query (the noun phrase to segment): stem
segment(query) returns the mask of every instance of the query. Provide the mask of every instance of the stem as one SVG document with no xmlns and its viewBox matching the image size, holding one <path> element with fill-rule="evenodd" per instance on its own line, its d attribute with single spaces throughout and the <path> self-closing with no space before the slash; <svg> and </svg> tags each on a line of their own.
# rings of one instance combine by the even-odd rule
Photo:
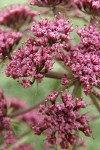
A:
<svg viewBox="0 0 100 150">
<path fill-rule="evenodd" d="M 74 88 L 72 92 L 72 95 L 74 98 L 77 93 L 80 85 L 80 82 L 78 80 L 75 84 Z"/>
<path fill-rule="evenodd" d="M 22 115 L 31 111 L 36 108 L 40 105 L 44 103 L 44 100 L 30 107 L 23 110 L 20 110 L 10 115 L 9 116 L 9 117 L 14 118 L 14 117 Z"/>
<path fill-rule="evenodd" d="M 65 74 L 61 73 L 51 71 L 51 72 L 46 73 L 45 76 L 45 77 L 49 78 L 58 79 L 62 79 L 64 75 Z"/>
<path fill-rule="evenodd" d="M 45 77 L 49 78 L 58 79 L 62 80 L 61 79 L 63 78 L 64 74 L 65 74 L 67 73 L 60 73 L 52 71 L 51 71 L 47 73 L 46 72 Z M 72 76 L 69 74 L 67 74 L 67 75 L 68 79 L 72 79 Z"/>
<path fill-rule="evenodd" d="M 52 11 L 55 17 L 56 13 L 56 7 L 54 6 L 52 6 Z"/>
<path fill-rule="evenodd" d="M 92 16 L 90 20 L 90 23 L 91 25 L 95 25 L 97 20 L 96 20 L 94 16 Z"/>
<path fill-rule="evenodd" d="M 92 94 L 90 94 L 90 99 L 91 97 L 92 101 L 96 107 L 99 113 L 100 113 L 100 106 L 97 101 L 94 95 Z"/>
<path fill-rule="evenodd" d="M 63 61 L 57 61 L 58 64 L 62 67 L 63 67 L 63 68 L 66 72 L 66 69 L 69 73 L 70 72 L 70 68 L 64 65 L 65 64 L 61 62 Z"/>
<path fill-rule="evenodd" d="M 74 132 L 76 133 L 77 137 L 75 145 L 73 145 L 72 150 L 77 150 L 78 146 L 78 143 L 79 131 Z"/>
<path fill-rule="evenodd" d="M 90 20 L 90 23 L 91 25 L 99 27 L 99 23 L 100 23 L 99 17 L 93 16 L 92 16 Z M 98 22 L 98 23 L 97 24 L 97 22 Z"/>
<path fill-rule="evenodd" d="M 94 90 L 93 90 L 92 94 L 96 96 L 94 97 L 97 97 L 100 101 L 100 94 Z"/>
<path fill-rule="evenodd" d="M 73 79 L 72 75 L 68 73 L 67 75 L 66 72 L 61 73 L 53 71 L 50 71 L 46 73 L 45 72 L 44 70 L 40 72 L 42 74 L 46 77 L 48 78 L 57 79 L 61 80 L 64 76 L 64 74 L 66 74 L 68 78 L 69 79 Z M 24 77 L 28 77 L 26 74 Z"/>
<path fill-rule="evenodd" d="M 12 60 L 12 57 L 10 53 L 8 55 L 8 59 L 11 60 Z"/>
</svg>

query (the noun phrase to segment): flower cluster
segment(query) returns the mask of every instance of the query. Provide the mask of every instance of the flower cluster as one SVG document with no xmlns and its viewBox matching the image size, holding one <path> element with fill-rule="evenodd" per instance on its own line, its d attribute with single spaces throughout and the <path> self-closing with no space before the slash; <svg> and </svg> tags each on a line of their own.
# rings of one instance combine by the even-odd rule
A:
<svg viewBox="0 0 100 150">
<path fill-rule="evenodd" d="M 6 116 L 7 110 L 6 99 L 5 101 L 4 95 L 2 90 L 0 90 L 0 117 L 2 117 Z"/>
<path fill-rule="evenodd" d="M 14 142 L 13 139 L 14 141 L 13 137 L 13 133 L 11 127 L 11 122 L 9 117 L 7 117 L 7 102 L 5 97 L 4 96 L 3 91 L 0 90 L 0 131 L 2 134 L 3 135 L 5 144 L 10 145 L 8 144 L 12 144 Z M 5 130 L 5 133 L 2 133 L 3 130 Z"/>
<path fill-rule="evenodd" d="M 82 1 L 78 0 L 74 0 L 75 3 L 79 8 L 80 9 L 86 12 L 91 15 L 91 14 L 96 16 L 100 16 L 100 0 L 80 0 Z"/>
<path fill-rule="evenodd" d="M 22 83 L 24 87 L 28 87 L 32 85 L 34 81 L 34 79 L 38 79 L 39 82 L 41 82 L 45 73 L 46 73 L 52 69 L 54 61 L 53 60 L 59 57 L 59 59 L 63 59 L 59 56 L 62 56 L 63 50 L 66 46 L 67 49 L 67 43 L 70 39 L 70 37 L 69 35 L 72 30 L 72 28 L 69 24 L 68 21 L 63 20 L 65 19 L 60 19 L 56 18 L 55 22 L 48 21 L 47 19 L 42 20 L 35 24 L 34 25 L 32 28 L 32 30 L 34 37 L 29 38 L 23 46 L 16 52 L 7 68 L 6 73 L 7 76 L 16 79 L 22 77 Z"/>
<path fill-rule="evenodd" d="M 0 12 L 0 25 L 4 25 L 13 29 L 17 31 L 19 31 L 21 27 L 25 26 L 26 25 L 27 25 L 33 21 L 34 21 L 34 17 L 38 14 L 36 12 L 32 11 L 25 6 L 17 5 L 13 5 L 11 6 L 6 8 Z"/>
<path fill-rule="evenodd" d="M 85 27 L 78 30 L 78 35 L 79 35 L 81 39 L 81 43 L 68 52 L 68 53 L 65 58 L 65 62 L 71 69 L 75 78 L 79 78 L 79 79 L 83 84 L 85 91 L 86 95 L 87 94 L 91 92 L 92 92 L 93 86 L 100 86 L 100 42 L 99 44 L 100 38 L 100 33 L 96 27 L 94 26 L 89 26 L 88 30 L 86 27 Z"/>
<path fill-rule="evenodd" d="M 30 4 L 33 5 L 42 6 L 42 7 L 55 6 L 60 4 L 61 5 L 65 5 L 69 3 L 69 0 L 30 0 Z"/>
<path fill-rule="evenodd" d="M 39 40 L 41 45 L 45 46 L 47 45 L 51 45 L 59 42 L 59 40 L 62 44 L 64 42 L 68 42 L 68 41 L 70 38 L 69 34 L 70 34 L 71 31 L 72 33 L 72 28 L 69 23 L 70 22 L 64 19 L 56 18 L 56 20 L 54 22 L 50 21 L 47 19 L 40 20 L 39 22 L 33 25 L 32 29 L 31 29 L 33 33 L 36 37 L 40 38 L 40 40 L 38 39 Z"/>
<path fill-rule="evenodd" d="M 73 96 L 69 95 L 65 93 L 63 94 L 56 91 L 55 92 L 48 96 L 45 101 L 45 104 L 40 106 L 40 112 L 43 114 L 44 118 L 44 122 L 41 126 L 40 124 L 37 126 L 33 126 L 33 128 L 35 132 L 35 134 L 40 135 L 43 131 L 48 130 L 49 130 L 47 139 L 49 143 L 56 145 L 55 144 L 59 143 L 62 148 L 68 148 L 70 144 L 73 145 L 76 143 L 77 136 L 75 133 L 75 131 L 81 131 L 87 136 L 91 136 L 91 130 L 88 124 L 88 119 L 86 115 L 85 114 L 81 115 L 80 114 L 79 110 L 82 108 L 85 108 L 86 106 L 85 102 L 80 98 L 76 98 L 76 100 L 74 100 Z M 62 101 L 62 103 L 57 102 L 57 97 L 59 96 L 59 94 Z"/>
<path fill-rule="evenodd" d="M 69 82 L 68 78 L 66 74 L 65 73 L 62 79 L 61 84 L 67 88 L 68 88 L 69 84 Z"/>
<path fill-rule="evenodd" d="M 17 109 L 26 108 L 26 103 L 14 98 L 9 98 L 4 96 L 4 94 L 2 90 L 0 90 L 0 132 L 2 135 L 3 138 L 4 136 L 4 142 L 5 144 L 3 148 L 2 149 L 2 150 L 6 150 L 7 146 L 9 146 L 16 143 L 19 139 L 15 137 L 13 131 L 12 132 L 12 127 L 10 117 L 6 116 L 8 115 L 7 112 L 8 109 L 14 109 L 15 112 L 16 110 Z M 33 150 L 33 147 L 25 143 L 22 144 L 21 144 L 18 146 L 13 148 L 13 150 Z"/>
<path fill-rule="evenodd" d="M 18 44 L 22 37 L 22 34 L 19 32 L 17 32 L 17 33 L 10 30 L 5 30 L 5 31 L 2 29 L 0 29 L 0 59 L 2 60 L 6 59 L 6 57 L 10 58 L 10 53 L 12 52 L 13 48 L 16 44 Z"/>
</svg>

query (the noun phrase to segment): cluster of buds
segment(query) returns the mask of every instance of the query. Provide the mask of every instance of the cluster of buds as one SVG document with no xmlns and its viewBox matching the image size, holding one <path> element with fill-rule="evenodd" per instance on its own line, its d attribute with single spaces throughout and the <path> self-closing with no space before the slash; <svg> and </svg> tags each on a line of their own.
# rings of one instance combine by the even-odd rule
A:
<svg viewBox="0 0 100 150">
<path fill-rule="evenodd" d="M 48 0 L 30 0 L 30 4 L 32 5 L 36 5 L 42 7 L 46 7 L 60 5 L 66 5 L 71 1 L 69 0 L 52 0 L 54 1 Z"/>
<path fill-rule="evenodd" d="M 65 58 L 65 62 L 71 69 L 75 78 L 79 78 L 79 79 L 82 83 L 84 87 L 85 91 L 86 95 L 87 94 L 93 91 L 93 88 L 96 86 L 100 86 L 100 42 L 99 44 L 100 38 L 100 33 L 96 27 L 97 26 L 92 26 L 90 25 L 87 29 L 86 27 L 78 29 L 78 35 L 80 36 L 81 40 L 80 44 L 73 48 L 68 53 Z"/>
<path fill-rule="evenodd" d="M 31 10 L 25 6 L 17 5 L 13 5 L 9 7 L 8 7 L 3 10 L 1 10 L 0 15 L 0 25 L 4 25 L 8 27 L 17 31 L 19 31 L 23 26 L 28 25 L 29 25 L 29 23 L 33 22 L 35 18 L 35 17 L 38 13 L 35 12 Z"/>
<path fill-rule="evenodd" d="M 65 19 L 60 19 L 56 18 L 55 22 L 48 21 L 47 19 L 42 20 L 35 24 L 34 25 L 32 28 L 32 30 L 34 37 L 29 38 L 25 44 L 16 52 L 7 68 L 6 73 L 7 76 L 16 79 L 22 77 L 23 79 L 22 83 L 24 87 L 28 87 L 32 85 L 34 81 L 34 79 L 38 79 L 39 82 L 41 82 L 46 73 L 50 71 L 53 67 L 54 59 L 62 59 L 63 51 L 64 48 L 68 49 L 68 44 L 67 44 L 70 39 L 70 37 L 69 35 L 72 30 L 72 28 L 69 24 L 68 21 L 63 20 Z"/>
<path fill-rule="evenodd" d="M 51 94 L 52 95 L 47 96 L 46 101 L 45 99 L 45 104 L 40 106 L 40 111 L 43 115 L 44 116 L 44 120 L 42 124 L 38 124 L 37 126 L 33 126 L 33 128 L 35 132 L 35 134 L 39 135 L 45 131 L 48 130 L 48 135 L 47 139 L 49 143 L 54 144 L 54 145 L 59 143 L 62 148 L 68 148 L 70 144 L 74 146 L 77 140 L 77 136 L 75 133 L 75 131 L 81 131 L 87 136 L 91 136 L 91 130 L 88 124 L 88 119 L 86 115 L 85 114 L 81 115 L 80 113 L 80 109 L 82 108 L 86 108 L 86 105 L 84 101 L 80 98 L 76 98 L 76 101 L 73 96 L 69 95 L 66 93 L 60 93 L 57 91 L 56 91 Z M 58 95 L 59 96 L 60 96 L 62 103 L 57 102 Z"/>
<path fill-rule="evenodd" d="M 14 141 L 13 137 L 13 133 L 11 127 L 11 122 L 9 117 L 7 117 L 7 102 L 5 97 L 3 93 L 4 92 L 0 90 L 0 131 L 4 138 L 4 140 L 5 144 L 9 145 L 13 143 L 14 142 L 13 139 Z M 4 130 L 5 130 L 5 133 L 1 132 Z"/>
<path fill-rule="evenodd" d="M 8 109 L 12 109 L 12 112 L 14 112 L 19 109 L 26 108 L 26 103 L 14 98 L 5 97 L 4 93 L 1 89 L 0 92 L 0 131 L 1 135 L 0 136 L 4 137 L 4 144 L 5 144 L 3 148 L 0 149 L 2 150 L 6 150 L 8 146 L 10 148 L 11 145 L 16 143 L 16 141 L 17 143 L 19 139 L 16 137 L 15 136 L 12 129 L 12 125 L 10 117 L 9 118 L 7 111 L 8 113 Z M 32 146 L 25 143 L 21 143 L 23 144 L 19 144 L 18 146 L 14 146 L 13 150 L 33 150 L 33 147 Z"/>
<path fill-rule="evenodd" d="M 22 37 L 22 34 L 20 32 L 16 32 L 18 33 L 11 31 L 13 30 L 6 30 L 0 29 L 0 59 L 3 60 L 4 60 L 8 57 L 10 60 L 11 58 L 11 56 L 10 55 L 14 48 L 14 46 L 18 44 Z"/>
</svg>

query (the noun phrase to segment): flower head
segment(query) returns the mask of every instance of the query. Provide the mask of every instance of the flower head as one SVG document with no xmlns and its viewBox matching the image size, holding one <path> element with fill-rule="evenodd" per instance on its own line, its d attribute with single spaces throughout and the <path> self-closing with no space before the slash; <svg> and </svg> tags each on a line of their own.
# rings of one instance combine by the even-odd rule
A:
<svg viewBox="0 0 100 150">
<path fill-rule="evenodd" d="M 11 127 L 11 123 L 10 119 L 7 115 L 7 99 L 6 99 L 2 90 L 0 90 L 0 131 L 3 135 L 5 144 L 10 145 L 8 144 L 12 144 L 14 140 L 13 137 L 13 133 Z M 5 133 L 2 133 L 3 130 L 5 130 Z"/>
<path fill-rule="evenodd" d="M 43 115 L 44 117 L 44 121 L 43 123 L 36 126 L 33 126 L 33 130 L 34 129 L 36 134 L 39 135 L 44 131 L 47 130 L 49 130 L 48 136 L 47 138 L 48 142 L 55 145 L 55 144 L 59 143 L 62 148 L 68 148 L 70 143 L 72 145 L 74 145 L 76 143 L 77 135 L 75 135 L 74 131 L 82 131 L 86 136 L 90 136 L 91 134 L 91 130 L 88 124 L 88 120 L 86 115 L 80 115 L 79 109 L 87 107 L 86 106 L 86 105 L 81 98 L 77 98 L 76 101 L 74 100 L 73 96 L 66 94 L 67 93 L 61 94 L 56 91 L 55 92 L 48 96 L 47 97 L 45 101 L 45 104 L 40 106 L 40 111 Z M 59 94 L 62 101 L 61 103 L 57 102 L 57 97 L 59 96 Z M 56 93 L 56 97 L 55 95 Z"/>
<path fill-rule="evenodd" d="M 6 100 L 5 98 L 2 90 L 0 90 L 0 117 L 2 117 L 6 116 L 7 111 L 7 107 Z"/>
<path fill-rule="evenodd" d="M 28 87 L 32 85 L 34 83 L 34 79 L 38 79 L 39 82 L 41 82 L 46 73 L 52 69 L 53 67 L 54 59 L 59 57 L 59 59 L 63 59 L 60 57 L 63 52 L 64 47 L 67 47 L 67 44 L 70 39 L 70 37 L 69 35 L 72 30 L 72 28 L 69 24 L 68 21 L 63 20 L 65 19 L 61 19 L 55 18 L 57 19 L 53 22 L 50 21 L 46 19 L 42 20 L 35 24 L 33 26 L 31 30 L 32 30 L 34 37 L 29 38 L 23 46 L 16 52 L 7 68 L 6 73 L 6 75 L 11 77 L 15 79 L 22 78 L 22 85 L 23 83 L 24 87 Z"/>
<path fill-rule="evenodd" d="M 55 6 L 60 4 L 61 5 L 65 5 L 69 3 L 69 0 L 30 0 L 30 4 L 33 5 L 42 6 L 42 7 Z"/>
<path fill-rule="evenodd" d="M 6 59 L 7 56 L 9 58 L 10 57 L 10 53 L 11 53 L 14 47 L 14 46 L 18 44 L 22 37 L 22 34 L 19 32 L 17 32 L 17 33 L 10 30 L 5 30 L 5 31 L 2 29 L 0 29 L 0 59 L 2 60 Z"/>
<path fill-rule="evenodd" d="M 16 30 L 17 31 L 19 31 L 21 27 L 27 25 L 33 21 L 34 21 L 34 17 L 36 16 L 36 12 L 30 10 L 25 6 L 17 5 L 13 5 L 11 6 L 6 8 L 0 12 L 0 25 L 4 25 Z"/>
<path fill-rule="evenodd" d="M 85 91 L 86 95 L 87 94 L 91 92 L 92 92 L 93 87 L 96 86 L 100 86 L 100 41 L 100 33 L 96 27 L 97 26 L 89 26 L 89 28 L 82 28 L 78 30 L 78 35 L 79 35 L 81 39 L 81 43 L 75 47 L 71 50 L 70 50 L 68 54 L 66 55 L 65 60 L 66 65 L 68 65 L 71 69 L 75 78 L 79 79 L 83 84 Z"/>
<path fill-rule="evenodd" d="M 22 102 L 19 100 L 18 99 L 5 97 L 4 93 L 1 89 L 0 92 L 0 133 L 2 133 L 2 137 L 4 137 L 4 148 L 1 150 L 5 150 L 7 147 L 8 146 L 9 146 L 16 143 L 16 142 L 20 139 L 16 137 L 13 132 L 11 119 L 10 118 L 7 113 L 7 108 L 10 108 L 11 110 L 14 109 L 13 112 L 19 109 L 26 108 L 27 106 L 28 105 L 24 102 Z M 32 146 L 25 143 L 22 143 L 18 146 L 13 148 L 13 150 L 33 150 L 33 147 Z M 27 124 L 29 120 L 34 121 L 31 119 L 35 118 L 36 119 L 35 115 L 33 114 L 35 113 L 33 113 L 30 118 L 25 117 L 28 118 L 25 121 L 27 120 Z M 19 119 L 22 120 L 22 118 Z M 2 132 L 3 131 L 5 132 Z"/>
</svg>

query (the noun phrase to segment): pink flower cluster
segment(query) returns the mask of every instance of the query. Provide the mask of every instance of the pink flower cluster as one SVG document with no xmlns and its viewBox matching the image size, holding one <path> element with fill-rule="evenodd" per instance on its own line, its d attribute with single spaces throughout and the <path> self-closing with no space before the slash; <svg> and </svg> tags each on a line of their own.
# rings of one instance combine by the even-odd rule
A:
<svg viewBox="0 0 100 150">
<path fill-rule="evenodd" d="M 11 122 L 9 117 L 7 117 L 7 102 L 5 97 L 4 96 L 3 91 L 0 90 L 0 131 L 2 134 L 3 135 L 5 144 L 7 144 L 8 145 L 13 143 L 13 133 L 11 127 Z M 4 130 L 5 130 L 5 133 L 1 132 Z"/>
<path fill-rule="evenodd" d="M 80 0 L 82 1 L 78 0 L 74 0 L 75 3 L 79 8 L 80 9 L 88 13 L 88 14 L 97 15 L 95 16 L 100 16 L 100 0 Z"/>
<path fill-rule="evenodd" d="M 38 79 L 39 82 L 41 82 L 43 78 L 44 75 L 53 68 L 53 64 L 54 62 L 53 60 L 59 57 L 61 59 L 60 57 L 63 52 L 63 49 L 68 47 L 66 43 L 70 40 L 70 36 L 69 35 L 72 30 L 72 28 L 69 24 L 68 21 L 63 20 L 65 19 L 61 19 L 55 18 L 57 19 L 53 22 L 49 21 L 46 19 L 42 20 L 35 24 L 34 25 L 32 28 L 32 30 L 34 37 L 29 38 L 23 46 L 16 52 L 7 68 L 6 73 L 7 76 L 16 79 L 22 77 L 22 83 L 24 87 L 28 87 L 32 85 L 34 81 L 34 79 Z"/>
<path fill-rule="evenodd" d="M 3 149 L 2 147 L 2 150 L 6 150 L 7 146 L 9 146 L 13 144 L 19 140 L 20 139 L 17 139 L 14 135 L 13 131 L 12 130 L 12 126 L 10 118 L 7 115 L 7 110 L 9 106 L 12 110 L 13 108 L 15 112 L 16 110 L 15 111 L 16 107 L 18 109 L 25 108 L 26 106 L 25 104 L 27 103 L 22 102 L 19 100 L 12 98 L 6 98 L 4 95 L 3 91 L 1 89 L 0 91 L 0 134 L 1 134 L 0 136 L 4 137 L 4 143 L 5 145 Z M 22 144 L 21 144 L 18 146 L 12 149 L 15 150 L 33 150 L 33 147 L 25 143 L 24 143 Z M 6 132 L 3 132 L 4 131 Z"/>
<path fill-rule="evenodd" d="M 67 41 L 70 40 L 70 36 L 69 36 L 73 29 L 72 28 L 69 23 L 70 22 L 64 19 L 56 18 L 56 20 L 52 22 L 53 21 L 50 21 L 47 19 L 40 20 L 39 22 L 33 25 L 32 29 L 31 29 L 34 35 L 39 38 L 38 40 L 40 43 L 41 44 L 44 46 L 48 45 L 51 46 L 56 43 L 61 42 L 61 43 L 65 42 L 69 42 Z"/>
<path fill-rule="evenodd" d="M 34 17 L 38 14 L 36 12 L 32 11 L 25 6 L 17 5 L 13 5 L 11 6 L 6 8 L 0 12 L 0 25 L 4 25 L 16 30 L 19 31 L 21 27 L 27 25 L 33 21 L 34 21 Z"/>
<path fill-rule="evenodd" d="M 65 61 L 66 65 L 70 67 L 72 71 L 75 78 L 79 78 L 79 79 L 83 84 L 85 91 L 86 95 L 87 94 L 91 92 L 92 92 L 93 87 L 96 86 L 100 86 L 100 41 L 100 33 L 96 27 L 94 26 L 90 26 L 87 28 L 85 27 L 78 30 L 78 35 L 79 35 L 81 39 L 81 43 L 68 52 L 68 53 L 65 58 Z"/>
<path fill-rule="evenodd" d="M 44 120 L 43 124 L 37 126 L 33 126 L 33 128 L 35 132 L 35 134 L 40 135 L 43 131 L 48 130 L 48 135 L 47 139 L 49 143 L 54 144 L 54 145 L 59 143 L 62 148 L 68 148 L 70 144 L 73 145 L 75 145 L 77 138 L 77 134 L 76 136 L 75 131 L 81 131 L 87 136 L 91 136 L 91 130 L 88 124 L 88 119 L 86 115 L 85 114 L 81 115 L 80 114 L 80 110 L 81 108 L 85 108 L 86 106 L 85 102 L 80 98 L 76 98 L 76 101 L 72 96 L 65 93 L 63 94 L 56 91 L 54 92 L 46 98 L 45 103 L 45 104 L 40 106 L 40 111 L 43 115 L 44 116 Z M 57 102 L 57 97 L 59 96 L 59 94 L 62 101 L 62 103 Z"/>
<path fill-rule="evenodd" d="M 17 32 L 17 33 L 10 30 L 5 30 L 5 31 L 2 29 L 0 29 L 0 59 L 3 60 L 7 57 L 10 58 L 10 54 L 12 51 L 15 45 L 18 44 L 22 37 L 22 34 L 19 32 Z"/>
<path fill-rule="evenodd" d="M 33 5 L 42 6 L 42 7 L 55 6 L 61 4 L 59 5 L 64 5 L 68 4 L 70 0 L 30 0 L 30 4 Z"/>
</svg>

